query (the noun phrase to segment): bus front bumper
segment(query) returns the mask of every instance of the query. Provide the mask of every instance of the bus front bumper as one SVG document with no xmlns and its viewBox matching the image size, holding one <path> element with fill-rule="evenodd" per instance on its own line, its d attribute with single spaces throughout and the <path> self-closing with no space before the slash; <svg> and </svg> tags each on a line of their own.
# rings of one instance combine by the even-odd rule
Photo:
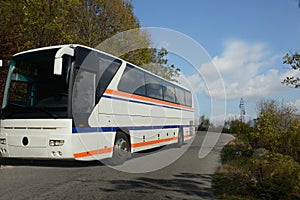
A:
<svg viewBox="0 0 300 200">
<path fill-rule="evenodd" d="M 0 141 L 0 153 L 2 157 L 9 158 L 21 158 L 44 159 L 74 159 L 72 151 L 72 144 L 71 123 L 66 119 L 60 119 L 56 120 L 48 119 L 35 120 L 31 119 L 25 120 L 1 120 Z"/>
<path fill-rule="evenodd" d="M 73 159 L 72 147 L 67 143 L 71 143 L 72 139 L 71 136 L 64 135 L 64 136 L 60 135 L 58 136 L 52 135 L 51 137 L 43 136 L 35 136 L 28 134 L 25 136 L 7 136 L 7 134 L 0 133 L 0 152 L 2 157 L 13 158 L 22 158 L 45 159 Z"/>
</svg>

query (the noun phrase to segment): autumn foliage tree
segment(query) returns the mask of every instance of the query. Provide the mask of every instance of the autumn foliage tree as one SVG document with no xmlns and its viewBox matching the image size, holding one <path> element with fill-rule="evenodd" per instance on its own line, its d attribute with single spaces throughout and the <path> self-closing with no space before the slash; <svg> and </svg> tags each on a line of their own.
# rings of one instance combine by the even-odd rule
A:
<svg viewBox="0 0 300 200">
<path fill-rule="evenodd" d="M 166 57 L 168 54 L 168 52 L 166 48 L 163 48 L 159 50 L 155 49 L 151 49 L 153 50 L 153 55 L 151 63 L 147 63 L 142 65 L 143 68 L 156 74 L 168 80 L 170 80 L 176 82 L 177 82 L 177 78 L 179 77 L 180 73 L 180 69 L 175 67 L 173 64 L 171 65 L 168 64 L 168 59 L 167 61 Z"/>
<path fill-rule="evenodd" d="M 120 57 L 132 63 L 143 67 L 167 79 L 176 81 L 176 79 L 179 75 L 179 70 L 172 65 L 168 65 L 165 57 L 168 53 L 166 49 L 157 50 L 148 48 L 151 43 L 149 34 L 140 30 L 140 25 L 139 21 L 134 14 L 133 6 L 130 0 L 13 0 L 0 0 L 0 22 L 1 26 L 0 37 L 0 59 L 10 59 L 14 53 L 29 49 L 60 44 L 76 43 L 94 47 Z M 124 41 L 123 34 L 120 38 L 114 37 L 114 44 L 107 43 L 104 49 L 102 44 L 108 39 L 118 34 L 128 30 L 135 30 L 134 35 Z M 141 48 L 130 48 L 134 45 Z"/>
<path fill-rule="evenodd" d="M 1 13 L 0 18 L 1 25 L 0 46 L 2 58 L 8 58 L 15 52 L 33 48 L 58 44 L 73 43 L 78 43 L 90 46 L 95 46 L 107 38 L 119 32 L 130 29 L 140 27 L 139 23 L 133 12 L 133 8 L 130 1 L 114 0 L 107 1 L 101 0 L 17 0 L 13 1 L 7 0 L 0 1 L 0 9 Z"/>
<path fill-rule="evenodd" d="M 252 133 L 252 140 L 256 141 L 254 148 L 263 147 L 274 153 L 279 153 L 293 157 L 295 161 L 300 162 L 300 120 L 296 113 L 296 110 L 294 106 L 290 104 L 281 104 L 273 100 L 262 100 L 258 105 L 259 113 L 257 121 L 257 131 Z"/>
</svg>

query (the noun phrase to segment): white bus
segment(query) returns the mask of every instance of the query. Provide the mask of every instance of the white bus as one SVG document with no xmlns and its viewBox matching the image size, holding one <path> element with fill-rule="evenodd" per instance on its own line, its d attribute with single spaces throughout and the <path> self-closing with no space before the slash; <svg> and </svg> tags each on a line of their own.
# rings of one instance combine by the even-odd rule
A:
<svg viewBox="0 0 300 200">
<path fill-rule="evenodd" d="M 194 134 L 194 113 L 192 93 L 187 89 L 153 74 L 123 60 L 103 52 L 81 45 L 63 45 L 35 49 L 15 54 L 11 60 L 3 96 L 0 126 L 0 152 L 2 157 L 15 158 L 94 160 L 110 158 L 112 164 L 122 164 L 132 153 L 169 144 L 176 143 L 181 146 L 185 140 L 191 139 Z"/>
</svg>

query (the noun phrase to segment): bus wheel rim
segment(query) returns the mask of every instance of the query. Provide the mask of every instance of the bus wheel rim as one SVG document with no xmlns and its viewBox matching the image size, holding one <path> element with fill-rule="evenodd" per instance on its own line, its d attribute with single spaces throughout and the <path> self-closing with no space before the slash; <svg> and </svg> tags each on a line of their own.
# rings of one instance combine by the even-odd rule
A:
<svg viewBox="0 0 300 200">
<path fill-rule="evenodd" d="M 128 147 L 126 140 L 125 140 L 121 138 L 121 139 L 118 140 L 116 145 L 117 149 L 117 153 L 118 157 L 122 157 L 126 156 L 128 150 L 127 145 Z"/>
</svg>

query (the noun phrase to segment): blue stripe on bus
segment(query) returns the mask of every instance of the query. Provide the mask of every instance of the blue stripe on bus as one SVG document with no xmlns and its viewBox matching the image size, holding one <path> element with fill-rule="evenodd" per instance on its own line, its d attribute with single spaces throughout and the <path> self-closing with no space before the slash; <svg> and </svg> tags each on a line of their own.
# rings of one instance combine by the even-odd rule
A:
<svg viewBox="0 0 300 200">
<path fill-rule="evenodd" d="M 101 127 L 83 128 L 72 128 L 72 133 L 83 133 L 100 132 L 115 132 L 119 129 L 125 128 L 129 130 L 146 130 L 163 129 L 167 129 L 178 128 L 181 126 L 177 125 L 168 125 L 166 126 L 144 126 L 126 127 Z M 183 125 L 180 127 L 189 127 L 192 125 Z"/>
<path fill-rule="evenodd" d="M 162 107 L 167 108 L 178 110 L 182 110 L 190 112 L 194 112 L 195 111 L 187 110 L 185 109 L 172 107 L 164 105 L 160 105 L 152 103 L 139 101 L 138 100 L 126 99 L 125 99 L 118 97 L 111 96 L 107 95 L 103 95 L 102 97 L 112 99 L 123 101 L 125 101 L 129 102 L 142 104 L 147 105 Z"/>
</svg>

